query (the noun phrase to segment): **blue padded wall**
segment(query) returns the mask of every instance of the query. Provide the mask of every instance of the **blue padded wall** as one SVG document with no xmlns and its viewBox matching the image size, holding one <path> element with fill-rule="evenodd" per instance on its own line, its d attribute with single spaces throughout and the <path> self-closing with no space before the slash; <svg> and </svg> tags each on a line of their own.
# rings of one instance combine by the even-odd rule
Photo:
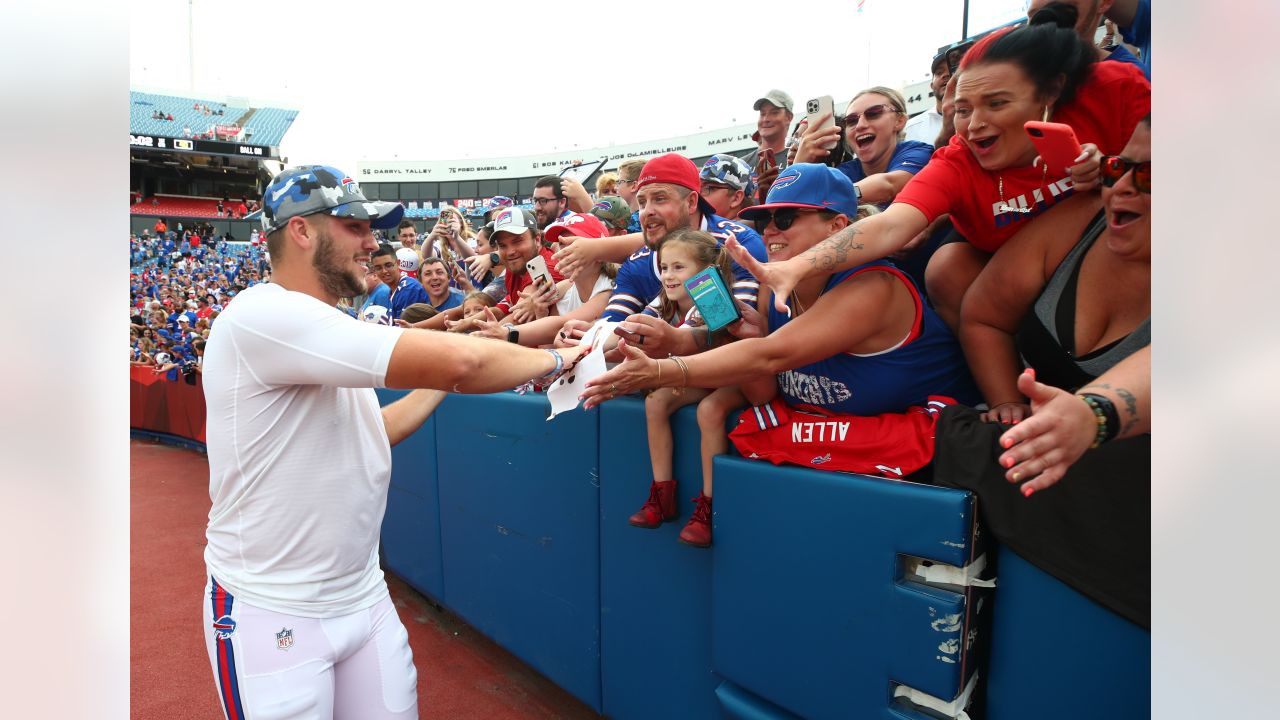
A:
<svg viewBox="0 0 1280 720">
<path fill-rule="evenodd" d="M 1039 720 L 1126 720 L 1150 717 L 1150 632 L 1100 606 L 1002 546 L 998 552 L 999 588 L 995 597 L 987 695 L 987 720 L 1019 720 L 1030 717 Z"/>
<path fill-rule="evenodd" d="M 600 576 L 597 412 L 571 412 L 545 423 L 549 408 L 544 394 L 520 396 L 510 392 L 484 396 L 451 395 L 435 412 L 445 603 L 470 624 L 596 710 L 601 708 L 600 671 Z"/>
<path fill-rule="evenodd" d="M 444 598 L 444 586 L 439 518 L 435 418 L 433 414 L 420 429 L 392 448 L 392 476 L 381 540 L 382 553 L 384 566 L 419 591 L 439 601 Z M 390 390 L 377 390 L 379 401 L 383 406 L 405 395 L 408 391 Z"/>
<path fill-rule="evenodd" d="M 718 713 L 714 691 L 720 680 L 711 670 L 710 625 L 711 566 L 714 549 L 698 549 L 678 543 L 677 536 L 694 509 L 690 499 L 701 491 L 699 437 L 694 406 L 680 409 L 672 419 L 676 444 L 673 467 L 678 486 L 679 518 L 651 531 L 630 526 L 627 518 L 645 502 L 652 477 L 645 426 L 643 401 L 625 397 L 602 405 L 599 412 L 600 433 L 601 655 L 604 714 L 615 720 L 659 718 L 714 718 Z"/>
<path fill-rule="evenodd" d="M 779 466 L 723 456 L 716 459 L 716 498 L 712 612 L 713 669 L 735 684 L 795 714 L 810 719 L 888 717 L 893 682 L 900 682 L 949 701 L 963 688 L 966 595 L 901 579 L 901 554 L 963 567 L 972 558 L 976 517 L 972 497 L 966 492 L 847 474 Z"/>
</svg>

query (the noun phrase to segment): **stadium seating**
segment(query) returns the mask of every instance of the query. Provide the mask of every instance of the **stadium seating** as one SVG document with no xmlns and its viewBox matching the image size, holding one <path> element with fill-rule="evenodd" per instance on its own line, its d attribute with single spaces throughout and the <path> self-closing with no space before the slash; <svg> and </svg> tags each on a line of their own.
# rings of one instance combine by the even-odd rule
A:
<svg viewBox="0 0 1280 720">
<path fill-rule="evenodd" d="M 214 100 L 131 91 L 130 122 L 130 133 L 170 137 L 183 137 L 183 127 L 189 128 L 193 134 L 205 132 L 215 125 L 229 125 L 240 121 L 248 113 L 252 113 L 240 124 L 253 132 L 245 141 L 257 145 L 278 146 L 297 115 L 297 111 L 272 108 L 251 108 L 230 105 Z M 213 110 L 223 109 L 223 115 L 208 115 L 195 107 L 199 103 Z M 173 121 L 152 119 L 151 114 L 157 110 L 173 116 Z"/>
<path fill-rule="evenodd" d="M 246 133 L 242 141 L 257 145 L 278 146 L 297 115 L 297 111 L 272 108 L 258 108 L 243 123 Z"/>
<path fill-rule="evenodd" d="M 167 196 L 155 196 L 160 205 L 153 205 L 150 199 L 145 199 L 140 203 L 130 204 L 130 214 L 157 215 L 165 217 L 190 217 L 217 218 L 217 199 Z"/>
</svg>

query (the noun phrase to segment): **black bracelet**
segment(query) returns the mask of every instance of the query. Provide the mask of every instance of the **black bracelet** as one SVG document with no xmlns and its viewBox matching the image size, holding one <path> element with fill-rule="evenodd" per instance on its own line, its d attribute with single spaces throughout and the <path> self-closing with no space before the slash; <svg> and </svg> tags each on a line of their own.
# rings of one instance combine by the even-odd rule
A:
<svg viewBox="0 0 1280 720">
<path fill-rule="evenodd" d="M 1077 396 L 1086 403 L 1094 414 L 1098 426 L 1094 441 L 1090 447 L 1095 448 L 1113 439 L 1118 432 L 1119 426 L 1118 413 L 1112 401 L 1105 396 L 1093 393 L 1082 393 Z"/>
</svg>

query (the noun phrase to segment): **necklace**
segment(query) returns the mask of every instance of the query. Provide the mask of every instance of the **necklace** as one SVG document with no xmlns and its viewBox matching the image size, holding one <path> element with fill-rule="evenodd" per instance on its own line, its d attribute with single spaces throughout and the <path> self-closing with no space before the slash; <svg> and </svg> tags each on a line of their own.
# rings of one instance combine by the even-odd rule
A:
<svg viewBox="0 0 1280 720">
<path fill-rule="evenodd" d="M 795 307 L 796 311 L 792 313 L 792 318 L 797 317 L 808 309 L 800 302 L 799 297 L 795 291 L 793 291 L 789 296 L 790 301 Z"/>
<path fill-rule="evenodd" d="M 1000 198 L 1000 203 L 995 207 L 998 213 L 1010 212 L 1021 213 L 1030 213 L 1034 210 L 1029 207 L 1016 207 L 1009 205 L 1005 199 L 1003 189 L 1003 180 L 1002 175 L 998 175 L 998 191 Z M 1041 185 L 1042 187 L 1047 179 L 1047 163 L 1044 163 L 1042 175 Z"/>
</svg>

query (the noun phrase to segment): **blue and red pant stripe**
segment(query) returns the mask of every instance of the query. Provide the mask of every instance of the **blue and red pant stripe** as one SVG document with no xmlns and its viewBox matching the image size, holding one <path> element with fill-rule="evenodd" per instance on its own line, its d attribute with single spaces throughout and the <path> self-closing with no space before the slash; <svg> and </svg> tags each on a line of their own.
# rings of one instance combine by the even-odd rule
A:
<svg viewBox="0 0 1280 720">
<path fill-rule="evenodd" d="M 222 637 L 218 629 L 221 619 L 231 617 L 234 600 L 233 596 L 211 576 L 211 599 L 215 630 L 215 644 L 219 692 L 228 720 L 245 720 L 238 684 L 238 678 L 232 638 L 229 634 L 234 633 L 234 626 L 227 637 Z"/>
</svg>

